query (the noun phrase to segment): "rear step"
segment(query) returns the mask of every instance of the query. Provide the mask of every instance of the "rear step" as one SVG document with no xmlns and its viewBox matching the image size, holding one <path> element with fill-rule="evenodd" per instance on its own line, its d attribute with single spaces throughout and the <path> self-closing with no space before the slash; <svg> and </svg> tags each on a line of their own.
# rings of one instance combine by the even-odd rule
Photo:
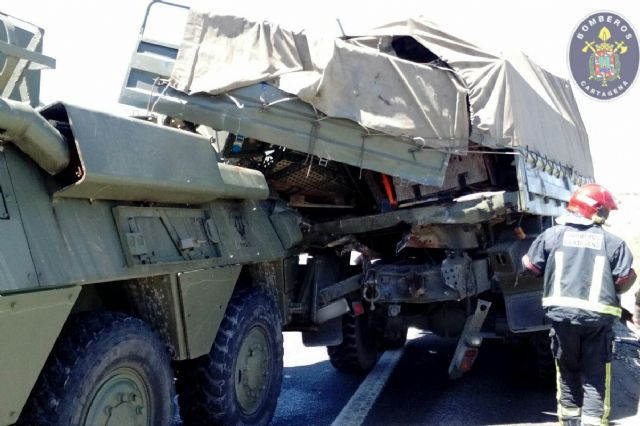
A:
<svg viewBox="0 0 640 426">
<path fill-rule="evenodd" d="M 480 331 L 492 302 L 482 300 L 478 300 L 474 314 L 468 317 L 459 340 L 448 371 L 450 378 L 455 379 L 461 378 L 463 374 L 470 370 L 477 356 L 483 338 Z"/>
</svg>

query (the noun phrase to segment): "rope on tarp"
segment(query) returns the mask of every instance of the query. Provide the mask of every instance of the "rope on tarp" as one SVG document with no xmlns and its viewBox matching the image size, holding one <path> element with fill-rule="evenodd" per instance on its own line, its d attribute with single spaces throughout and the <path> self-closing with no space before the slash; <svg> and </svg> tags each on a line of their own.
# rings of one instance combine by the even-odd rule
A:
<svg viewBox="0 0 640 426">
<path fill-rule="evenodd" d="M 468 145 L 468 139 L 464 138 L 453 138 L 431 137 L 416 137 L 406 138 L 414 144 L 414 146 L 408 149 L 408 152 L 413 154 L 417 152 L 425 150 L 429 151 L 438 151 L 448 153 L 461 153 Z M 443 148 L 439 148 L 427 145 L 429 141 L 446 142 L 462 143 L 462 145 L 455 145 L 451 147 Z"/>
<path fill-rule="evenodd" d="M 244 104 L 241 103 L 238 99 L 226 92 L 223 95 L 229 99 L 235 104 L 238 109 L 242 109 L 244 108 Z"/>
<path fill-rule="evenodd" d="M 165 94 L 169 87 L 169 80 L 156 77 L 153 84 L 150 94 L 149 101 L 147 105 L 147 113 L 153 113 L 159 101 Z M 161 92 L 157 96 L 154 102 L 150 106 L 151 100 L 153 97 L 153 92 L 155 87 L 159 87 L 161 85 L 165 86 Z"/>
<path fill-rule="evenodd" d="M 277 100 L 268 103 L 262 98 L 262 94 L 260 98 L 260 99 L 262 103 L 261 108 L 261 110 L 266 110 L 272 106 L 282 103 L 298 99 L 297 97 L 289 97 L 281 98 Z"/>
</svg>

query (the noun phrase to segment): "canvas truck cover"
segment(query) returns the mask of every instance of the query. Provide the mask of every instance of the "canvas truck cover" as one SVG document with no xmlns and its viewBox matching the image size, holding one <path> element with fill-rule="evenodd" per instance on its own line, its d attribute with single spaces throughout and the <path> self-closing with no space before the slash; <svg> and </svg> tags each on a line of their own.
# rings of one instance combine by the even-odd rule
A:
<svg viewBox="0 0 640 426">
<path fill-rule="evenodd" d="M 413 141 L 417 149 L 425 148 L 448 152 L 464 153 L 469 147 L 469 140 L 492 149 L 509 148 L 560 164 L 578 175 L 589 178 L 594 175 L 586 133 L 568 82 L 545 71 L 521 54 L 503 57 L 489 53 L 439 29 L 435 25 L 419 19 L 389 24 L 372 30 L 362 36 L 347 38 L 315 39 L 266 22 L 253 22 L 241 17 L 216 15 L 200 9 L 191 9 L 184 35 L 171 77 L 171 87 L 186 93 L 223 94 L 261 82 L 266 82 L 302 100 L 327 117 L 347 119 L 359 123 L 364 129 L 391 136 L 387 148 L 390 154 L 400 147 L 393 140 Z M 332 159 L 341 161 L 341 147 L 333 147 Z M 413 180 L 399 169 L 395 175 Z M 408 49 L 403 50 L 402 43 L 411 38 Z"/>
</svg>

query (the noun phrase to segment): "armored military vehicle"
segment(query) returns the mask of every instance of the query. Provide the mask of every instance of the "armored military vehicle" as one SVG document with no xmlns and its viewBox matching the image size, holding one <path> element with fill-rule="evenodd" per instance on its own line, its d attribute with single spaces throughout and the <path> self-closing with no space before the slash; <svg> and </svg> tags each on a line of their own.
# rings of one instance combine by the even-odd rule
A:
<svg viewBox="0 0 640 426">
<path fill-rule="evenodd" d="M 545 343 L 540 281 L 520 274 L 519 258 L 533 239 L 562 211 L 573 189 L 593 177 L 587 137 L 568 84 L 520 55 L 506 58 L 488 53 L 420 20 L 390 24 L 360 36 L 321 41 L 268 24 L 191 9 L 182 41 L 165 41 L 148 35 L 150 21 L 145 19 L 120 100 L 145 111 L 135 118 L 124 118 L 60 102 L 37 109 L 38 64 L 51 67 L 55 62 L 40 53 L 41 30 L 2 15 L 3 97 L 0 103 L 0 230 L 0 424 L 172 424 L 175 391 L 184 424 L 267 424 L 274 413 L 282 376 L 282 331 L 301 331 L 306 345 L 327 346 L 331 363 L 341 371 L 367 372 L 383 349 L 404 345 L 408 325 L 460 340 L 448 372 L 456 379 L 471 367 L 484 338 Z M 154 1 L 149 10 L 159 7 L 182 7 Z"/>
</svg>

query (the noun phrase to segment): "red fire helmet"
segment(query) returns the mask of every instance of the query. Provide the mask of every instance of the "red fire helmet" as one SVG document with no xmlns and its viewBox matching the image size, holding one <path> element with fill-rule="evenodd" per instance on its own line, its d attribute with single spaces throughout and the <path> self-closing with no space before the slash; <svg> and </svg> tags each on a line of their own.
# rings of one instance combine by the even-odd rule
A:
<svg viewBox="0 0 640 426">
<path fill-rule="evenodd" d="M 603 220 L 607 218 L 610 210 L 616 210 L 618 207 L 611 192 L 600 185 L 596 184 L 586 184 L 575 191 L 570 200 L 567 207 L 568 211 L 576 213 L 590 220 L 595 216 Z"/>
</svg>

